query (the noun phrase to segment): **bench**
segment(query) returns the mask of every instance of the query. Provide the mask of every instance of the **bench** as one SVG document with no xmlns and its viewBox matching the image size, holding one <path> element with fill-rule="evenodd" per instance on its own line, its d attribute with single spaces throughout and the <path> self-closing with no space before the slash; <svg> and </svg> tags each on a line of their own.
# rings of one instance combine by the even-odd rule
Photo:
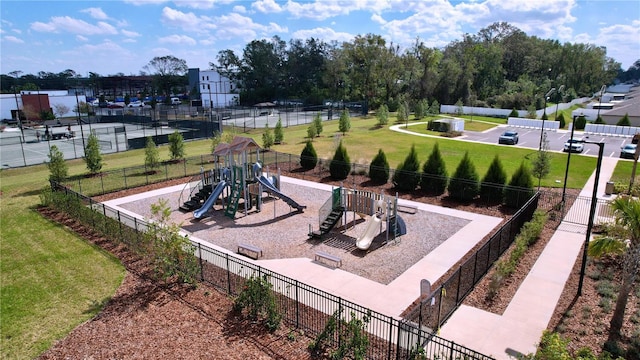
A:
<svg viewBox="0 0 640 360">
<path fill-rule="evenodd" d="M 258 247 L 251 245 L 247 244 L 239 243 L 237 249 L 237 253 L 244 255 L 251 258 L 255 260 L 256 260 L 264 255 L 263 254 L 262 250 Z"/>
<path fill-rule="evenodd" d="M 416 214 L 418 209 L 418 207 L 413 205 L 404 205 L 398 204 L 397 206 L 397 210 L 401 212 L 412 214 Z"/>
<path fill-rule="evenodd" d="M 320 251 L 319 251 L 315 253 L 315 261 L 318 262 L 333 266 L 334 267 L 341 267 L 342 263 L 341 259 L 339 257 Z"/>
</svg>

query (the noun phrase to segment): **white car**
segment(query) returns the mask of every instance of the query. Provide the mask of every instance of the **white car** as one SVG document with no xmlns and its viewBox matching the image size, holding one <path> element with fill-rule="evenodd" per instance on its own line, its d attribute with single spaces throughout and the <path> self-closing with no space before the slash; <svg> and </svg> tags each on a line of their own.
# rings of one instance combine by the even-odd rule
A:
<svg viewBox="0 0 640 360">
<path fill-rule="evenodd" d="M 566 152 L 573 152 L 582 153 L 584 149 L 584 140 L 581 138 L 576 138 L 571 140 L 571 139 L 566 142 L 565 142 L 563 151 Z"/>
<path fill-rule="evenodd" d="M 146 104 L 142 101 L 138 101 L 140 100 L 136 101 L 135 101 L 128 104 L 128 107 L 132 108 L 133 107 L 144 107 L 145 105 Z"/>
</svg>

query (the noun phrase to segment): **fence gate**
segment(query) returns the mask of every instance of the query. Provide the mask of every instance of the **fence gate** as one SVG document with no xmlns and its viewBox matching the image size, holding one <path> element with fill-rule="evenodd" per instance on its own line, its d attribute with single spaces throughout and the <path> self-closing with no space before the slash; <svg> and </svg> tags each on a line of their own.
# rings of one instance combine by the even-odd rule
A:
<svg viewBox="0 0 640 360">
<path fill-rule="evenodd" d="M 575 200 L 571 208 L 566 211 L 563 221 L 574 224 L 584 225 L 588 225 L 589 217 L 591 206 L 591 197 L 578 196 Z M 614 216 L 610 205 L 610 201 L 602 199 L 597 199 L 595 216 L 594 219 L 594 224 L 600 224 L 614 221 Z"/>
</svg>

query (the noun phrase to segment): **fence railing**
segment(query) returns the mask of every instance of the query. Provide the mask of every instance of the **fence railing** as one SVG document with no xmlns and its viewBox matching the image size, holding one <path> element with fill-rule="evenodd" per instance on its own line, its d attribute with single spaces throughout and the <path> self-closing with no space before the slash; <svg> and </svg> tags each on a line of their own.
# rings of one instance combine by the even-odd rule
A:
<svg viewBox="0 0 640 360">
<path fill-rule="evenodd" d="M 253 276 L 266 276 L 273 286 L 272 290 L 276 296 L 276 302 L 285 323 L 314 335 L 320 334 L 332 316 L 347 322 L 354 318 L 361 319 L 368 318 L 366 329 L 369 344 L 366 353 L 366 359 L 414 359 L 417 353 L 428 354 L 430 359 L 471 359 L 488 360 L 492 358 L 451 341 L 441 338 L 421 328 L 399 319 L 379 313 L 334 295 L 231 255 L 192 241 L 198 261 L 201 280 L 230 295 L 237 295 L 243 288 L 247 280 Z M 78 199 L 88 206 L 79 206 L 73 209 L 61 209 L 73 212 L 74 218 L 102 233 L 134 248 L 142 242 L 149 225 L 144 221 L 116 210 L 55 182 L 51 182 L 52 189 Z M 341 339 L 335 334 L 333 341 L 337 343 Z"/>
</svg>

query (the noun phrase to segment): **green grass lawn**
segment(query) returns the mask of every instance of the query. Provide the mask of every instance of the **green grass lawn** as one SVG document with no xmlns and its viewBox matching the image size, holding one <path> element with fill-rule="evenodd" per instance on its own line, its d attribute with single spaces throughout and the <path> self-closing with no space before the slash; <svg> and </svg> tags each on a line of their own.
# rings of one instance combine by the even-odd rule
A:
<svg viewBox="0 0 640 360">
<path fill-rule="evenodd" d="M 117 260 L 88 244 L 64 227 L 42 218 L 35 210 L 39 202 L 40 191 L 47 185 L 48 169 L 43 165 L 0 171 L 0 213 L 1 225 L 0 262 L 2 278 L 0 300 L 2 358 L 34 358 L 47 349 L 55 340 L 63 337 L 77 325 L 90 318 L 100 309 L 100 305 L 114 293 L 124 276 L 124 270 Z M 384 149 L 392 169 L 405 159 L 411 146 L 415 146 L 421 163 L 425 162 L 435 143 L 439 144 L 450 175 L 454 172 L 464 153 L 469 153 L 479 175 L 483 177 L 494 156 L 498 154 L 509 177 L 522 162 L 530 164 L 537 151 L 528 149 L 465 142 L 438 136 L 419 136 L 393 132 L 387 127 L 378 127 L 375 117 L 351 118 L 352 130 L 344 135 L 338 132 L 338 121 L 325 122 L 321 136 L 314 139 L 313 143 L 319 157 L 331 158 L 339 141 L 343 141 L 352 162 L 369 163 L 380 149 Z M 574 154 L 572 158 L 568 188 L 581 188 L 595 168 L 596 158 Z M 299 155 L 305 145 L 308 124 L 285 128 L 284 143 L 273 147 L 277 151 Z M 144 149 L 104 155 L 104 171 L 144 164 Z M 543 186 L 562 186 L 567 154 L 551 153 L 551 174 L 541 181 Z M 211 140 L 185 142 L 186 157 L 211 153 Z M 83 160 L 68 161 L 70 177 L 87 173 Z M 252 137 L 262 145 L 262 128 L 240 135 Z M 630 174 L 630 162 L 623 162 L 615 176 Z M 161 160 L 168 160 L 168 148 L 163 145 L 160 149 Z M 482 124 L 484 119 L 474 116 L 474 123 Z M 233 127 L 224 130 L 234 132 Z"/>
</svg>

